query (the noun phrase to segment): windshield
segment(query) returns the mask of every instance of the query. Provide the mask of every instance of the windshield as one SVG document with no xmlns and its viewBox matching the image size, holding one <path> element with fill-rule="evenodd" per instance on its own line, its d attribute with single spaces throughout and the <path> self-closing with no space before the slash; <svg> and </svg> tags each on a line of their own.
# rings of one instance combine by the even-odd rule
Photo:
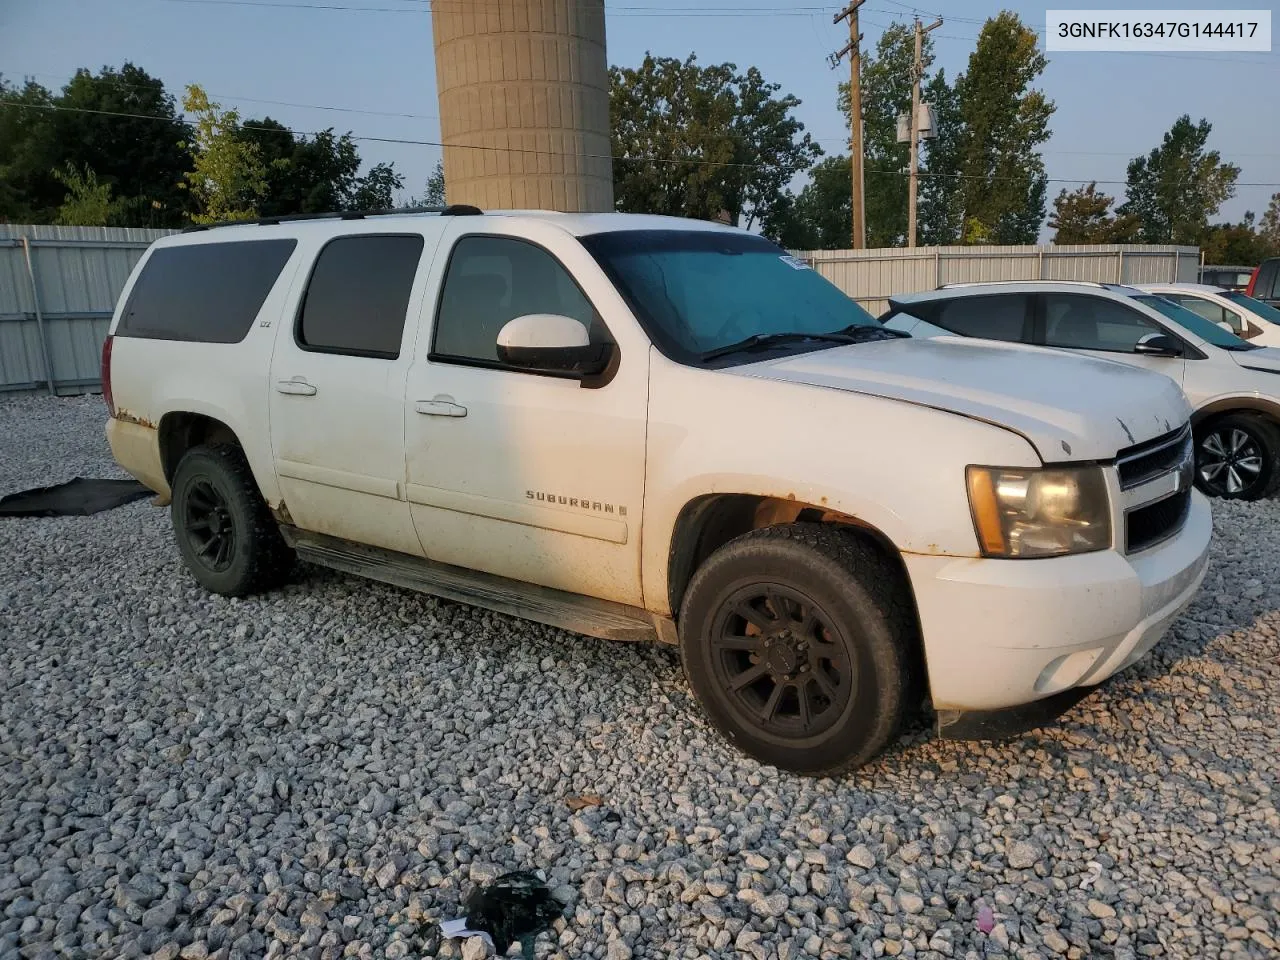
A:
<svg viewBox="0 0 1280 960">
<path fill-rule="evenodd" d="M 1226 292 L 1221 295 L 1233 303 L 1249 311 L 1259 318 L 1271 323 L 1280 324 L 1280 310 L 1270 305 L 1257 300 L 1242 293 L 1234 292 Z"/>
<path fill-rule="evenodd" d="M 664 353 L 681 362 L 704 359 L 704 355 L 750 338 L 784 334 L 827 334 L 853 327 L 880 327 L 872 316 L 827 280 L 771 242 L 755 235 L 705 231 L 660 230 L 611 232 L 584 237 L 581 241 L 627 300 L 648 334 Z M 777 349 L 812 349 L 833 346 L 835 341 L 810 341 L 796 338 L 778 344 Z"/>
<path fill-rule="evenodd" d="M 1158 311 L 1181 327 L 1211 344 L 1220 348 L 1230 350 L 1246 350 L 1259 349 L 1255 345 L 1249 344 L 1226 329 L 1178 304 L 1159 296 L 1143 295 L 1132 298 Z"/>
</svg>

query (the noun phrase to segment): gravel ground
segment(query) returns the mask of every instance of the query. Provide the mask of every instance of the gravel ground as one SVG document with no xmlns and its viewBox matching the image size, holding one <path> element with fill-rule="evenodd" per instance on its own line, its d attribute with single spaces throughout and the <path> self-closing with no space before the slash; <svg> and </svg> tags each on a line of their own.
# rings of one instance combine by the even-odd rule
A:
<svg viewBox="0 0 1280 960">
<path fill-rule="evenodd" d="M 453 917 L 470 886 L 509 868 L 538 867 L 572 904 L 555 932 L 538 938 L 538 957 L 1085 957 L 1277 957 L 1280 947 L 1280 818 L 1275 807 L 1280 736 L 1280 504 L 1215 504 L 1216 550 L 1203 593 L 1154 654 L 1052 728 L 1004 745 L 947 744 L 917 730 L 870 767 L 837 781 L 798 780 L 744 759 L 725 746 L 694 711 L 671 650 L 602 642 L 311 568 L 280 593 L 239 602 L 205 594 L 181 569 L 165 512 L 144 501 L 89 518 L 0 522 L 0 957 L 412 957 L 422 919 Z M 83 476 L 118 476 L 105 446 L 100 398 L 0 402 L 0 493 Z M 604 803 L 572 813 L 567 799 L 596 793 Z M 476 941 L 450 945 L 442 955 L 480 956 Z"/>
</svg>

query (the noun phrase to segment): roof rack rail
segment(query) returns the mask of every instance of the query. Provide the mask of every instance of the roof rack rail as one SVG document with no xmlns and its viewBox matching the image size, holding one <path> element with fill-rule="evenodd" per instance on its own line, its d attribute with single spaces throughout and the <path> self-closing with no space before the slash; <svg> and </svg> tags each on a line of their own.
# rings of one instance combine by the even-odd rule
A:
<svg viewBox="0 0 1280 960">
<path fill-rule="evenodd" d="M 1004 285 L 1019 283 L 1048 283 L 1099 288 L 1113 287 L 1118 285 L 1091 281 L 1073 280 L 1063 280 L 1043 278 L 1021 280 L 1017 279 L 1005 280 L 956 282 L 941 285 L 935 288 L 939 290 L 956 288 Z"/>
<path fill-rule="evenodd" d="M 183 233 L 198 232 L 221 227 L 252 225 L 278 225 L 284 223 L 330 219 L 355 220 L 378 216 L 393 216 L 429 213 L 444 216 L 470 216 L 483 215 L 483 210 L 475 206 L 464 204 L 394 209 L 377 209 L 293 214 L 247 220 L 231 221 L 196 225 L 183 229 Z"/>
</svg>

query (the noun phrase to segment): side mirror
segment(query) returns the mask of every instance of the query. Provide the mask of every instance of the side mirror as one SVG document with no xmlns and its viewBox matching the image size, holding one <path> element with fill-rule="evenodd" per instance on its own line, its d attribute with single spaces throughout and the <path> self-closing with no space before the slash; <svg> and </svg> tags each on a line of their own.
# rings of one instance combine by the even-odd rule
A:
<svg viewBox="0 0 1280 960">
<path fill-rule="evenodd" d="M 1227 331 L 1238 335 L 1239 331 L 1233 325 L 1226 321 L 1219 321 L 1217 325 Z"/>
<path fill-rule="evenodd" d="M 1175 340 L 1166 334 L 1153 333 L 1144 336 L 1136 343 L 1133 349 L 1134 353 L 1142 355 L 1161 357 L 1177 357 L 1182 356 L 1182 348 Z"/>
<path fill-rule="evenodd" d="M 497 338 L 497 354 L 500 361 L 526 370 L 550 373 L 578 374 L 585 377 L 599 374 L 607 368 L 616 348 L 610 343 L 592 344 L 586 327 L 579 321 L 566 316 L 553 314 L 527 314 L 509 321 L 500 331 Z"/>
</svg>

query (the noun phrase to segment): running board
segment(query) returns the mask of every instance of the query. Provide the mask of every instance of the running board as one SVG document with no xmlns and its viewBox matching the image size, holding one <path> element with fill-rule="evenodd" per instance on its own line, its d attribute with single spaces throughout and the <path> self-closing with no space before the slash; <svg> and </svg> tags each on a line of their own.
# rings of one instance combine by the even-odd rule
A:
<svg viewBox="0 0 1280 960">
<path fill-rule="evenodd" d="M 303 560 L 351 574 L 602 639 L 633 641 L 649 641 L 661 638 L 654 616 L 639 608 L 518 581 L 387 550 L 282 526 L 282 532 Z"/>
</svg>

